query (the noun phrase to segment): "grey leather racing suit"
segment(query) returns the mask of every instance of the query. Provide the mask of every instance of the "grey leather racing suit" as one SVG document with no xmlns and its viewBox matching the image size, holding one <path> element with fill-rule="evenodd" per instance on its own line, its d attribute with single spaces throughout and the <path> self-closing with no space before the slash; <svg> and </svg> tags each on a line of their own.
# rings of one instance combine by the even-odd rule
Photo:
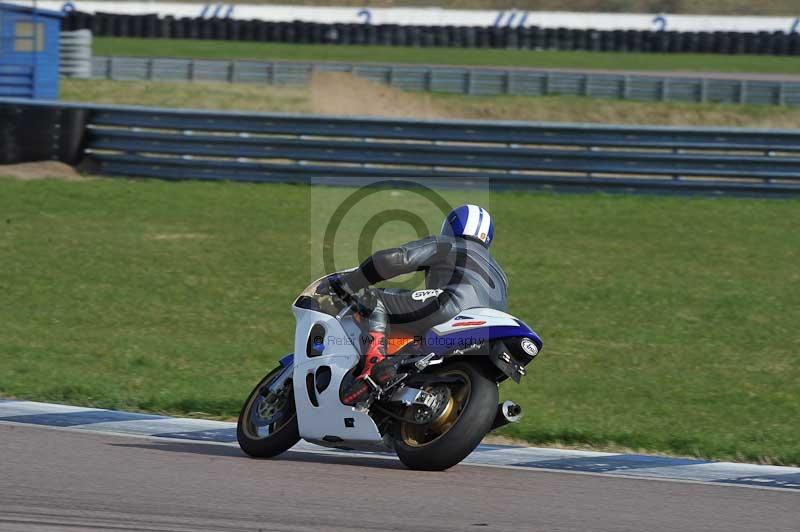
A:
<svg viewBox="0 0 800 532">
<path fill-rule="evenodd" d="M 466 238 L 441 235 L 428 237 L 393 248 L 377 252 L 368 258 L 357 269 L 342 275 L 341 282 L 353 292 L 364 290 L 364 294 L 361 298 L 367 311 L 370 331 L 385 332 L 388 324 L 397 325 L 416 334 L 422 333 L 433 326 L 448 320 L 465 310 L 477 307 L 485 307 L 505 311 L 507 307 L 507 277 L 500 266 L 481 243 Z M 425 271 L 425 290 L 377 289 L 368 287 L 382 281 L 416 271 Z"/>
</svg>

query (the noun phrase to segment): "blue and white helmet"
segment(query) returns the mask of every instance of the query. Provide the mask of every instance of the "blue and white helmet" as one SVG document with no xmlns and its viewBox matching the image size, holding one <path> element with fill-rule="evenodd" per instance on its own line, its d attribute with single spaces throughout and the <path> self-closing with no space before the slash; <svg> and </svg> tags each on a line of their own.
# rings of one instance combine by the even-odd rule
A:
<svg viewBox="0 0 800 532">
<path fill-rule="evenodd" d="M 475 240 L 481 243 L 484 247 L 488 248 L 493 238 L 494 226 L 490 215 L 486 210 L 478 206 L 470 204 L 464 204 L 454 209 L 449 213 L 444 221 L 440 232 L 445 235 L 458 236 Z"/>
</svg>

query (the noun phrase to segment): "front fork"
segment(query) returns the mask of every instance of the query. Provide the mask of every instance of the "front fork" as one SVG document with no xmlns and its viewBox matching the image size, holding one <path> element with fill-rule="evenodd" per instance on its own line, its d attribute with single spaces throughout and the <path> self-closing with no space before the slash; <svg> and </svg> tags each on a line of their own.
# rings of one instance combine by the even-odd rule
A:
<svg viewBox="0 0 800 532">
<path fill-rule="evenodd" d="M 279 393 L 287 381 L 291 379 L 293 375 L 294 365 L 294 354 L 289 354 L 281 359 L 280 362 L 282 369 L 280 373 L 266 389 L 267 393 Z M 261 395 L 266 395 L 263 391 Z"/>
</svg>

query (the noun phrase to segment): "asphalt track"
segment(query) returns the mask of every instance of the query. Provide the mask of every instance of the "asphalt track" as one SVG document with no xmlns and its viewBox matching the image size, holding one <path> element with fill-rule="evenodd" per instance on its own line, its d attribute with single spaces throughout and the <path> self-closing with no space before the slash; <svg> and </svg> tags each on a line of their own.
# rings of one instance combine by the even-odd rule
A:
<svg viewBox="0 0 800 532">
<path fill-rule="evenodd" d="M 255 460 L 244 457 L 236 447 L 194 442 L 164 441 L 0 423 L 0 531 L 181 531 L 365 531 L 388 530 L 421 531 L 634 531 L 639 532 L 676 531 L 775 532 L 800 530 L 800 496 L 795 492 L 732 486 L 608 477 L 463 465 L 442 473 L 408 472 L 396 460 L 290 452 L 275 460 Z"/>
</svg>

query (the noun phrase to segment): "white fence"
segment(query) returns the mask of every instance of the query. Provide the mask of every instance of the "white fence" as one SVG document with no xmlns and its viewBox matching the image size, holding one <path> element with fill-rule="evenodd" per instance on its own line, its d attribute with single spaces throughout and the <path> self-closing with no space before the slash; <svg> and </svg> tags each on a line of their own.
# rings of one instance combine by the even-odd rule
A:
<svg viewBox="0 0 800 532">
<path fill-rule="evenodd" d="M 161 16 L 254 19 L 274 21 L 288 21 L 299 20 L 308 22 L 386 24 L 429 26 L 498 26 L 612 30 L 724 31 L 737 32 L 781 31 L 788 33 L 800 31 L 800 17 L 794 16 L 778 17 L 746 16 L 686 15 L 652 13 L 648 14 L 559 12 L 509 10 L 458 10 L 433 7 L 395 8 L 376 8 L 359 6 L 345 7 L 332 7 L 219 3 L 194 3 L 133 1 L 40 0 L 37 5 L 41 8 L 56 10 L 76 10 L 89 13 L 97 12 L 136 15 L 157 14 Z M 32 5 L 32 0 L 10 0 L 12 4 Z"/>
<path fill-rule="evenodd" d="M 60 32 L 60 65 L 59 72 L 61 76 L 65 77 L 80 78 L 87 79 L 91 77 L 92 71 L 92 33 L 88 30 L 80 30 L 69 32 Z"/>
</svg>

